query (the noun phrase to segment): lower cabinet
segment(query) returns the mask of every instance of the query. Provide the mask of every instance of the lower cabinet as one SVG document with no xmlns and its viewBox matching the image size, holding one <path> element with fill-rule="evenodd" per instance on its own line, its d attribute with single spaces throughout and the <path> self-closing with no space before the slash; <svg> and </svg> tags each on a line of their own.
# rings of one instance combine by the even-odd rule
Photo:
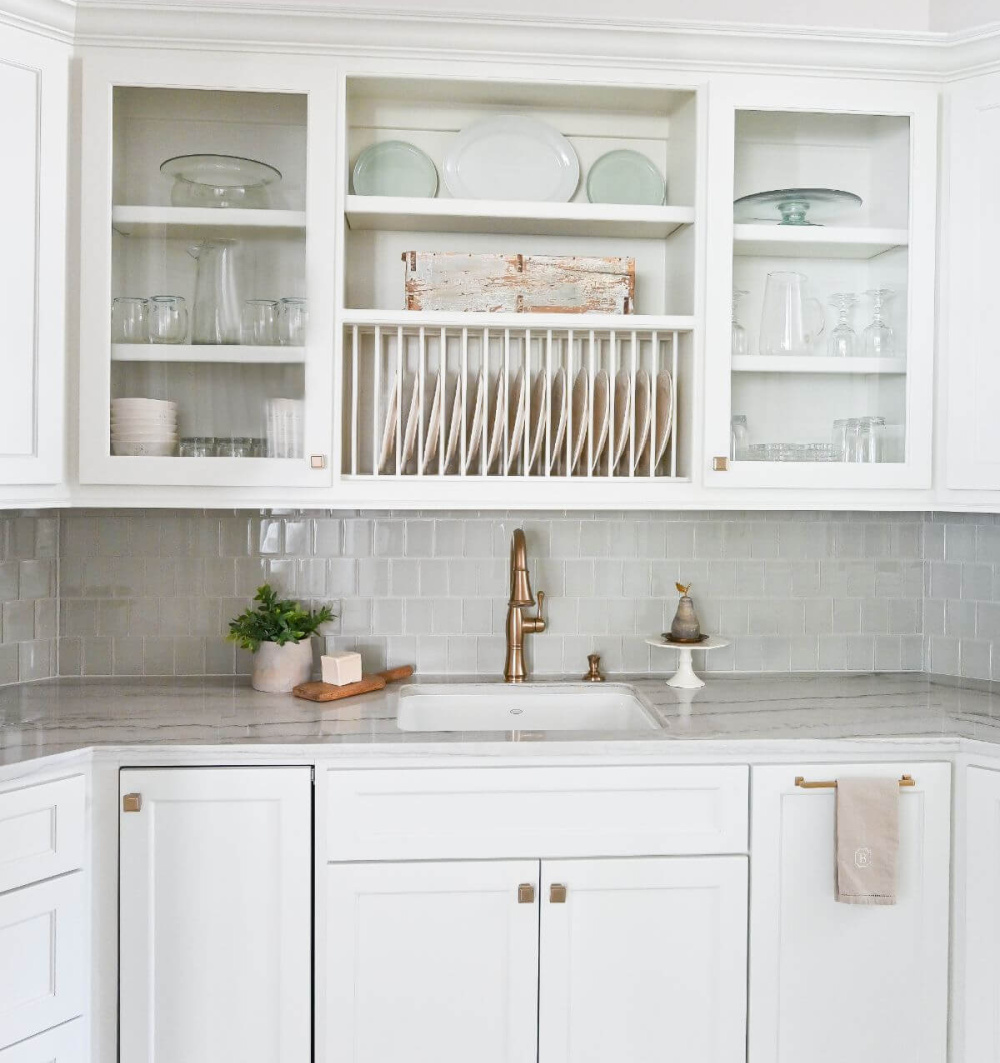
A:
<svg viewBox="0 0 1000 1063">
<path fill-rule="evenodd" d="M 660 858 L 346 863 L 327 867 L 327 1063 L 379 1063 L 405 1059 L 413 1063 L 606 1063 L 610 1059 L 640 1063 L 676 1058 L 692 1063 L 736 1063 L 745 1057 L 747 862 L 746 856 Z"/>
<path fill-rule="evenodd" d="M 216 1063 L 224 1059 L 246 1063 L 310 1063 L 312 1024 L 312 788 L 310 767 L 123 769 L 120 775 L 120 1063 Z"/>
<path fill-rule="evenodd" d="M 795 765 L 754 769 L 752 783 L 752 861 L 750 954 L 749 1063 L 884 1063 L 891 1059 L 914 1063 L 941 1063 L 947 1056 L 950 823 L 950 764 L 917 764 Z M 909 773 L 917 785 L 900 789 L 900 831 L 898 897 L 894 906 L 867 906 L 838 903 L 835 899 L 834 831 L 836 790 L 832 787 L 805 789 L 795 784 L 797 775 L 811 781 Z M 967 1060 L 996 1059 L 996 1054 L 972 1055 Z"/>
</svg>

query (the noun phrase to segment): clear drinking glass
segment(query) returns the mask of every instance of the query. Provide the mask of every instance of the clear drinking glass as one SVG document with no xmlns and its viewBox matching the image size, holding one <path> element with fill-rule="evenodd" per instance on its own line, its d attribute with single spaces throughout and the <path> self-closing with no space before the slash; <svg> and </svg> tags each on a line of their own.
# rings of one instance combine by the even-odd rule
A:
<svg viewBox="0 0 1000 1063">
<path fill-rule="evenodd" d="M 853 463 L 860 462 L 860 420 L 856 418 L 848 418 L 844 427 L 844 461 Z"/>
<path fill-rule="evenodd" d="M 278 315 L 278 304 L 276 300 L 266 299 L 252 299 L 244 302 L 242 316 L 242 343 L 249 345 L 276 345 L 278 341 L 277 319 Z"/>
<path fill-rule="evenodd" d="M 766 356 L 802 356 L 813 354 L 813 343 L 824 330 L 823 311 L 819 301 L 806 295 L 807 278 L 798 272 L 778 271 L 767 274 L 759 340 L 759 354 Z"/>
<path fill-rule="evenodd" d="M 149 343 L 148 316 L 148 300 L 140 297 L 117 297 L 113 299 L 111 313 L 112 343 Z"/>
<path fill-rule="evenodd" d="M 834 293 L 830 298 L 830 304 L 838 311 L 838 321 L 828 337 L 828 354 L 832 357 L 854 357 L 857 353 L 857 339 L 855 331 L 851 326 L 850 321 L 851 313 L 858 300 L 855 293 Z"/>
<path fill-rule="evenodd" d="M 733 288 L 732 297 L 732 325 L 731 354 L 735 357 L 749 354 L 747 331 L 738 321 L 737 315 L 739 300 L 746 295 L 748 291 Z"/>
<path fill-rule="evenodd" d="M 744 460 L 747 454 L 749 441 L 747 419 L 745 415 L 733 415 L 731 421 L 731 449 L 730 458 L 736 460 Z"/>
<path fill-rule="evenodd" d="M 215 457 L 215 440 L 211 437 L 186 437 L 179 440 L 179 456 L 184 457 Z"/>
<path fill-rule="evenodd" d="M 184 342 L 187 336 L 188 324 L 188 312 L 185 299 L 181 297 L 157 295 L 150 298 L 148 305 L 148 323 L 149 339 L 150 343 L 171 344 L 179 344 Z"/>
<path fill-rule="evenodd" d="M 272 398 L 267 401 L 265 407 L 265 420 L 267 435 L 267 456 L 273 458 L 298 458 L 302 456 L 302 416 L 303 404 L 302 400 L 286 398 Z"/>
<path fill-rule="evenodd" d="M 215 454 L 219 457 L 232 457 L 241 458 L 253 456 L 253 439 L 249 437 L 233 437 L 229 438 L 220 438 L 216 440 Z"/>
<path fill-rule="evenodd" d="M 894 341 L 893 330 L 884 320 L 883 316 L 885 304 L 891 297 L 893 293 L 890 289 L 881 288 L 867 291 L 865 294 L 871 298 L 873 306 L 873 320 L 864 330 L 865 354 L 869 357 L 890 357 L 894 355 Z"/>
<path fill-rule="evenodd" d="M 304 346 L 306 339 L 306 332 L 308 320 L 308 313 L 307 300 L 300 298 L 282 298 L 278 304 L 278 335 L 280 344 L 286 346 Z"/>
<path fill-rule="evenodd" d="M 858 452 L 857 461 L 865 463 L 876 463 L 882 460 L 885 419 L 879 416 L 867 416 L 859 419 L 858 436 Z"/>
</svg>

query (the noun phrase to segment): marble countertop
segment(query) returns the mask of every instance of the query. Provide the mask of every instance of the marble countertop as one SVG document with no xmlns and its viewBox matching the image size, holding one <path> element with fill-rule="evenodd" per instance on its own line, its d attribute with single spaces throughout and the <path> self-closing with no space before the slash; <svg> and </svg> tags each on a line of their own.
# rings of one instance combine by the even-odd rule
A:
<svg viewBox="0 0 1000 1063">
<path fill-rule="evenodd" d="M 409 752 L 425 754 L 640 753 L 689 750 L 751 754 L 762 743 L 823 743 L 892 742 L 894 747 L 954 749 L 964 739 L 1000 745 L 1000 693 L 943 684 L 915 674 L 810 675 L 713 677 L 699 691 L 674 691 L 660 678 L 627 679 L 659 723 L 659 729 L 636 732 L 401 732 L 395 722 L 400 686 L 326 705 L 252 691 L 246 679 L 64 679 L 0 688 L 0 765 L 14 765 L 45 756 L 101 747 L 140 747 L 145 750 L 219 746 L 315 757 L 318 743 L 345 752 Z M 406 683 L 461 681 L 453 677 L 415 677 Z"/>
</svg>

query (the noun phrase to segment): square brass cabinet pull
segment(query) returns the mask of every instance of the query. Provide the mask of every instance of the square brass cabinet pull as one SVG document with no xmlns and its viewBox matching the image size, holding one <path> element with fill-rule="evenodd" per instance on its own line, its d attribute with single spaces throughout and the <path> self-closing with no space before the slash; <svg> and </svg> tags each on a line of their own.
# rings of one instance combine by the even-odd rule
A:
<svg viewBox="0 0 1000 1063">
<path fill-rule="evenodd" d="M 562 884 L 550 884 L 549 902 L 555 904 L 561 904 L 566 902 L 567 896 L 567 887 Z"/>
<path fill-rule="evenodd" d="M 518 903 L 523 904 L 530 904 L 534 902 L 535 898 L 535 888 L 533 884 L 527 883 L 519 884 L 518 891 Z"/>
<path fill-rule="evenodd" d="M 141 794 L 137 793 L 131 793 L 123 796 L 122 805 L 124 812 L 140 812 L 142 803 Z"/>
</svg>

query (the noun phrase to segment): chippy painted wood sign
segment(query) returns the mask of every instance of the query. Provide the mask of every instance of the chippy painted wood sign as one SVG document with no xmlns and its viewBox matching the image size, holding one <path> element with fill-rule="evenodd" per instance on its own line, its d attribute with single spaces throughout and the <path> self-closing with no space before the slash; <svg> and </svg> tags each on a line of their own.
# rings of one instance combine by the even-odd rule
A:
<svg viewBox="0 0 1000 1063">
<path fill-rule="evenodd" d="M 403 253 L 405 280 L 405 309 L 412 310 L 470 312 L 582 313 L 627 314 L 634 312 L 635 282 L 635 260 L 630 258 L 449 253 L 412 251 Z"/>
</svg>

